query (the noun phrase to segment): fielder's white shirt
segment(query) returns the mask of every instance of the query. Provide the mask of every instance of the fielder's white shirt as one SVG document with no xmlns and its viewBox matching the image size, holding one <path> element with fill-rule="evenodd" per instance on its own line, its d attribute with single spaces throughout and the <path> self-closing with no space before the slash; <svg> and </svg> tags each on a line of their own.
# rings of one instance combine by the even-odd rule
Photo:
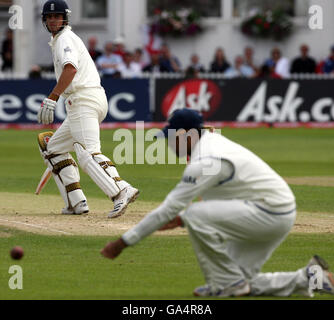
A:
<svg viewBox="0 0 334 320">
<path fill-rule="evenodd" d="M 226 200 L 237 199 L 247 201 L 251 201 L 268 213 L 281 214 L 295 210 L 295 197 L 286 182 L 262 160 L 249 150 L 217 133 L 205 132 L 192 152 L 191 160 L 184 172 L 181 182 L 170 192 L 161 205 L 150 213 L 138 224 L 124 234 L 122 238 L 128 245 L 132 245 L 161 227 L 173 219 L 197 197 L 201 196 L 203 201 L 216 200 Z"/>
<path fill-rule="evenodd" d="M 64 66 L 67 64 L 71 64 L 76 68 L 77 72 L 71 84 L 66 89 L 63 94 L 66 98 L 71 94 L 80 89 L 87 88 L 101 88 L 101 80 L 95 64 L 82 40 L 73 32 L 71 31 L 71 27 L 67 26 L 54 37 L 51 38 L 51 42 L 48 44 L 51 45 L 56 77 L 57 81 L 58 81 L 63 71 Z"/>
</svg>

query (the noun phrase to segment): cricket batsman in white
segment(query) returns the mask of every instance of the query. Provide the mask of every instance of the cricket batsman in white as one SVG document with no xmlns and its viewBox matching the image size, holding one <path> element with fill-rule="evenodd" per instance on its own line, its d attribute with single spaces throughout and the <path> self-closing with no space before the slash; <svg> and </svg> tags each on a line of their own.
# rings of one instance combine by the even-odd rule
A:
<svg viewBox="0 0 334 320">
<path fill-rule="evenodd" d="M 334 294 L 334 277 L 328 270 L 328 264 L 318 256 L 312 257 L 308 265 L 294 272 L 261 273 L 261 268 L 275 250 L 286 237 L 294 224 L 296 213 L 295 197 L 286 182 L 262 160 L 249 150 L 217 133 L 203 130 L 203 117 L 196 111 L 188 109 L 174 111 L 169 121 L 169 125 L 162 132 L 168 139 L 168 143 L 178 156 L 191 156 L 190 161 L 186 167 L 181 181 L 168 195 L 162 204 L 116 241 L 108 243 L 101 252 L 103 256 L 114 259 L 128 246 L 133 246 L 145 237 L 157 230 L 171 229 L 180 226 L 185 226 L 188 230 L 192 245 L 205 278 L 206 284 L 194 290 L 194 296 L 223 296 L 262 295 L 287 296 L 296 293 L 313 296 L 313 288 L 309 284 L 316 270 L 320 270 L 322 282 L 320 287 L 323 292 Z M 200 196 L 203 201 L 191 202 Z"/>
<path fill-rule="evenodd" d="M 71 31 L 69 24 L 70 9 L 64 0 L 50 0 L 44 4 L 42 14 L 42 22 L 52 36 L 49 44 L 52 51 L 57 84 L 48 97 L 43 102 L 37 116 L 38 122 L 46 125 L 54 122 L 54 113 L 59 97 L 64 96 L 67 114 L 66 119 L 55 133 L 49 132 L 39 134 L 38 139 L 40 151 L 45 163 L 51 171 L 65 204 L 62 214 L 80 214 L 89 212 L 87 201 L 79 183 L 80 177 L 76 162 L 72 157 L 69 152 L 75 151 L 80 166 L 110 199 L 114 201 L 114 208 L 109 214 L 110 218 L 118 217 L 124 213 L 129 203 L 135 200 L 140 192 L 128 183 L 120 178 L 116 168 L 109 158 L 101 153 L 100 136 L 100 124 L 107 115 L 108 103 L 105 92 L 101 84 L 100 77 L 94 63 L 81 39 Z"/>
</svg>

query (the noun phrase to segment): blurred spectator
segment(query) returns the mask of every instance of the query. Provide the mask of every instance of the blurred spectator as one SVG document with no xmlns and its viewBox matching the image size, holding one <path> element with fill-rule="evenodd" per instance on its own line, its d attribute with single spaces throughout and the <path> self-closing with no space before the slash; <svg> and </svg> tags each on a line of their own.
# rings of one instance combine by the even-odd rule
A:
<svg viewBox="0 0 334 320">
<path fill-rule="evenodd" d="M 136 48 L 133 55 L 133 61 L 137 63 L 141 66 L 141 70 L 142 69 L 147 66 L 150 62 L 150 59 L 144 55 L 144 53 L 142 49 L 140 48 Z"/>
<path fill-rule="evenodd" d="M 95 36 L 88 38 L 88 49 L 89 53 L 92 58 L 94 62 L 102 55 L 102 53 L 101 51 L 97 49 L 97 45 L 98 41 L 96 37 Z"/>
<path fill-rule="evenodd" d="M 279 48 L 276 47 L 272 49 L 271 54 L 271 58 L 267 59 L 265 63 L 265 65 L 269 68 L 271 73 L 271 77 L 276 78 L 287 78 L 290 76 L 289 69 L 289 61 L 286 57 L 282 57 L 281 52 Z"/>
<path fill-rule="evenodd" d="M 260 68 L 260 69 L 257 75 L 258 78 L 270 78 L 271 76 L 271 70 L 269 66 L 265 64 Z"/>
<path fill-rule="evenodd" d="M 200 63 L 200 59 L 198 55 L 196 54 L 192 54 L 190 60 L 190 64 L 187 69 L 192 68 L 198 72 L 205 72 L 205 70 L 204 66 Z"/>
<path fill-rule="evenodd" d="M 104 54 L 97 59 L 96 64 L 98 68 L 101 72 L 103 77 L 113 77 L 117 76 L 118 68 L 119 66 L 122 62 L 122 57 L 119 55 L 113 53 L 113 43 L 109 42 L 105 44 L 105 50 Z"/>
<path fill-rule="evenodd" d="M 7 29 L 6 33 L 6 37 L 3 41 L 2 43 L 1 54 L 3 63 L 2 64 L 1 70 L 5 72 L 6 71 L 12 71 L 13 69 L 13 32 L 11 29 Z"/>
<path fill-rule="evenodd" d="M 190 66 L 186 69 L 185 74 L 185 78 L 188 79 L 198 79 L 199 77 L 199 70 L 198 70 L 195 68 L 191 66 Z"/>
<path fill-rule="evenodd" d="M 180 72 L 181 70 L 181 65 L 179 59 L 170 52 L 170 49 L 167 44 L 163 44 L 161 47 L 160 52 L 160 57 L 159 62 L 161 66 L 167 70 L 167 72 Z"/>
<path fill-rule="evenodd" d="M 169 70 L 164 66 L 160 64 L 160 58 L 159 54 L 155 53 L 156 54 L 152 54 L 151 59 L 151 63 L 144 68 L 143 71 L 157 74 L 163 72 L 168 72 Z"/>
<path fill-rule="evenodd" d="M 249 77 L 247 78 L 253 77 L 256 75 L 255 71 L 249 66 L 244 63 L 244 61 L 243 57 L 239 55 L 240 56 L 236 56 L 234 63 L 234 66 L 229 67 L 224 73 L 225 76 L 229 78 L 242 77 Z"/>
<path fill-rule="evenodd" d="M 37 65 L 33 66 L 30 70 L 29 75 L 29 79 L 40 79 L 42 78 L 41 74 L 41 70 L 42 71 L 40 66 Z"/>
<path fill-rule="evenodd" d="M 301 53 L 300 57 L 297 57 L 293 60 L 290 71 L 292 73 L 314 73 L 316 69 L 316 62 L 313 58 L 308 56 L 309 48 L 306 44 L 304 44 L 300 46 L 300 53 Z"/>
<path fill-rule="evenodd" d="M 123 62 L 119 65 L 118 70 L 120 73 L 122 78 L 133 78 L 140 77 L 142 74 L 141 67 L 139 63 L 133 61 L 133 57 L 131 53 L 126 51 L 123 58 Z"/>
<path fill-rule="evenodd" d="M 318 74 L 324 74 L 324 70 L 325 60 L 321 60 L 321 61 L 317 63 L 315 71 Z"/>
<path fill-rule="evenodd" d="M 259 68 L 256 65 L 254 61 L 254 51 L 252 47 L 248 46 L 244 48 L 244 55 L 243 60 L 244 58 L 244 64 L 251 68 L 254 72 L 254 74 L 258 73 L 259 72 Z"/>
<path fill-rule="evenodd" d="M 222 73 L 226 71 L 230 66 L 230 64 L 226 61 L 225 54 L 223 49 L 219 47 L 219 48 L 216 49 L 213 61 L 212 61 L 210 69 L 210 72 L 220 72 Z"/>
<path fill-rule="evenodd" d="M 329 74 L 334 72 L 334 45 L 333 45 L 330 50 L 330 55 L 324 62 L 323 68 L 323 72 Z"/>
<path fill-rule="evenodd" d="M 113 41 L 114 49 L 113 53 L 121 56 L 123 60 L 123 58 L 126 53 L 125 47 L 124 40 L 122 37 L 118 37 Z"/>
</svg>

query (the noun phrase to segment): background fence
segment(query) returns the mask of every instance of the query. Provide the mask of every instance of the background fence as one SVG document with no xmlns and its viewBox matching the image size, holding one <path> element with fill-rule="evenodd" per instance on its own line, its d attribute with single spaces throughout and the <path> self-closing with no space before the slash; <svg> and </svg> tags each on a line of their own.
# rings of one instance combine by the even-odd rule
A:
<svg viewBox="0 0 334 320">
<path fill-rule="evenodd" d="M 293 126 L 297 125 L 316 126 L 333 126 L 334 118 L 334 77 L 317 78 L 297 77 L 283 80 L 279 79 L 228 79 L 212 75 L 195 79 L 187 79 L 181 76 L 152 76 L 139 79 L 102 79 L 102 84 L 106 91 L 109 102 L 109 112 L 104 122 L 105 126 L 125 126 L 136 121 L 153 122 L 165 122 L 169 114 L 176 109 L 185 107 L 195 109 L 202 113 L 207 122 L 217 122 L 221 125 L 252 126 L 257 125 Z M 6 128 L 16 126 L 36 126 L 36 116 L 42 101 L 49 93 L 55 85 L 55 79 L 20 80 L 16 79 L 0 80 L 0 128 Z M 60 99 L 55 116 L 55 125 L 60 123 L 67 117 L 63 99 Z"/>
</svg>

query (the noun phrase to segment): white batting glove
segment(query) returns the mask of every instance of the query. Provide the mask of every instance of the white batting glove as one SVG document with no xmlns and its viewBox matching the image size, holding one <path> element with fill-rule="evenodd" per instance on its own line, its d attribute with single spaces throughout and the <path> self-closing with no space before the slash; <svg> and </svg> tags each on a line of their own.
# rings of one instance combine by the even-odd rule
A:
<svg viewBox="0 0 334 320">
<path fill-rule="evenodd" d="M 56 107 L 57 103 L 56 101 L 46 98 L 42 101 L 41 107 L 37 115 L 38 123 L 46 124 L 50 124 L 53 123 L 54 119 L 54 111 Z"/>
</svg>

